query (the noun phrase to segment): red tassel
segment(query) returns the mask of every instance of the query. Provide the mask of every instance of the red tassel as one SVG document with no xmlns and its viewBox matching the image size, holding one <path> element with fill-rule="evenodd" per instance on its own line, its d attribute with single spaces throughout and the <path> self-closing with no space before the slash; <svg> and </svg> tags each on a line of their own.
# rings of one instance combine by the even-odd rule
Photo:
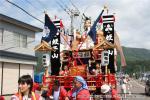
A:
<svg viewBox="0 0 150 100">
<path fill-rule="evenodd" d="M 113 16 L 113 19 L 115 23 L 115 16 Z"/>
<path fill-rule="evenodd" d="M 102 17 L 100 17 L 99 23 L 100 23 L 104 22 L 102 21 Z"/>
<path fill-rule="evenodd" d="M 63 28 L 64 26 L 62 22 L 62 20 L 60 20 L 60 27 Z"/>
</svg>

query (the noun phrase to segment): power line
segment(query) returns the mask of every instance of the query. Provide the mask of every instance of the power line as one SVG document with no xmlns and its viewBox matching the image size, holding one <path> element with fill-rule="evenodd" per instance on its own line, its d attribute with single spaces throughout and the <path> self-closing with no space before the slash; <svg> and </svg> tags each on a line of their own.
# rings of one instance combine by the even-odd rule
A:
<svg viewBox="0 0 150 100">
<path fill-rule="evenodd" d="M 67 10 L 71 12 L 70 8 L 62 1 L 60 0 L 60 2 L 64 5 Z"/>
<path fill-rule="evenodd" d="M 31 6 L 32 6 L 33 9 L 37 10 L 41 13 L 43 13 L 43 12 L 42 8 L 38 7 L 35 5 L 29 0 L 22 0 L 23 3 L 27 3 Z M 34 15 L 36 15 L 40 14 L 38 12 L 34 12 Z M 35 13 L 36 13 L 37 14 L 35 14 Z"/>
<path fill-rule="evenodd" d="M 16 4 L 12 2 L 11 2 L 8 0 L 6 0 L 7 2 L 22 10 L 24 12 L 33 18 L 39 21 L 44 24 L 44 22 L 34 16 L 22 8 Z"/>
<path fill-rule="evenodd" d="M 69 0 L 75 9 L 79 12 L 81 12 L 79 10 L 72 1 L 73 0 Z"/>
<path fill-rule="evenodd" d="M 56 2 L 59 6 L 61 8 L 69 15 L 70 15 L 69 11 L 67 11 L 67 9 L 62 6 L 57 0 Z"/>
<path fill-rule="evenodd" d="M 33 7 L 33 8 L 38 9 L 40 8 L 38 8 L 32 4 L 29 0 L 23 0 L 21 1 L 25 1 Z"/>
<path fill-rule="evenodd" d="M 36 0 L 41 6 L 42 7 L 45 9 L 46 6 L 39 0 Z M 46 9 L 47 9 L 47 8 L 46 7 Z"/>
</svg>

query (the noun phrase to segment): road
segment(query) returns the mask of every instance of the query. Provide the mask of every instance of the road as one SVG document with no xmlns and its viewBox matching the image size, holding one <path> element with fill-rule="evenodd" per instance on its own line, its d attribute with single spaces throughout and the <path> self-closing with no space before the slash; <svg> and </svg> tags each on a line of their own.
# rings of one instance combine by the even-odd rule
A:
<svg viewBox="0 0 150 100">
<path fill-rule="evenodd" d="M 121 100 L 149 100 L 150 100 L 150 96 L 146 96 L 145 93 L 145 88 L 144 83 L 136 81 L 136 80 L 131 79 L 129 83 L 128 81 L 127 88 L 128 86 L 127 91 L 127 98 L 125 99 L 125 98 Z M 119 87 L 119 91 L 118 89 L 120 95 L 121 95 L 120 88 L 120 86 L 117 87 Z"/>
</svg>

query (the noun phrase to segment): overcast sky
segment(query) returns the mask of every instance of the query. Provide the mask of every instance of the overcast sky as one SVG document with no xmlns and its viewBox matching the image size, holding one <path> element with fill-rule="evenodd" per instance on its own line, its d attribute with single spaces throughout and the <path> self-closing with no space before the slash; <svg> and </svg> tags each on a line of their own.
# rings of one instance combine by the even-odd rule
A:
<svg viewBox="0 0 150 100">
<path fill-rule="evenodd" d="M 122 46 L 140 48 L 145 48 L 150 49 L 150 30 L 149 32 L 150 26 L 150 10 L 149 6 L 150 4 L 150 0 L 71 0 L 76 7 L 77 7 L 81 14 L 84 13 L 88 16 L 92 18 L 93 22 L 98 16 L 102 9 L 104 5 L 107 5 L 109 9 L 109 14 L 111 14 L 115 13 L 116 22 L 115 23 L 115 29 L 119 35 Z M 8 0 L 15 3 L 30 13 L 34 16 L 43 21 L 44 21 L 44 10 L 46 10 L 49 16 L 53 19 L 55 15 L 59 18 L 62 19 L 66 28 L 69 28 L 70 24 L 70 16 L 58 5 L 58 1 L 64 8 L 75 9 L 71 3 L 70 0 Z M 15 18 L 19 20 L 38 27 L 43 28 L 44 25 L 40 22 L 34 19 L 19 9 L 10 4 L 4 0 L 0 0 L 0 13 Z M 80 28 L 81 22 L 81 17 L 77 17 L 79 18 L 74 18 L 77 26 L 75 27 Z M 36 35 L 36 40 L 41 37 L 41 33 Z"/>
</svg>

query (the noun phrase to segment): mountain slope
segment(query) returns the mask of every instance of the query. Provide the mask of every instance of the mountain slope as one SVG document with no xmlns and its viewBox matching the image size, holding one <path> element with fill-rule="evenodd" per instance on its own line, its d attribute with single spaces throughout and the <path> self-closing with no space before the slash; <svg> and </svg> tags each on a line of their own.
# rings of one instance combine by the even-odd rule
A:
<svg viewBox="0 0 150 100">
<path fill-rule="evenodd" d="M 125 56 L 127 60 L 150 60 L 150 50 L 146 49 L 139 48 L 135 48 L 123 47 L 123 49 Z"/>
<path fill-rule="evenodd" d="M 140 73 L 145 72 L 150 70 L 150 50 L 141 48 L 135 48 L 123 47 L 124 54 L 126 59 L 127 65 L 125 68 L 126 72 L 129 73 Z M 118 57 L 118 65 L 120 65 L 120 57 Z"/>
</svg>

